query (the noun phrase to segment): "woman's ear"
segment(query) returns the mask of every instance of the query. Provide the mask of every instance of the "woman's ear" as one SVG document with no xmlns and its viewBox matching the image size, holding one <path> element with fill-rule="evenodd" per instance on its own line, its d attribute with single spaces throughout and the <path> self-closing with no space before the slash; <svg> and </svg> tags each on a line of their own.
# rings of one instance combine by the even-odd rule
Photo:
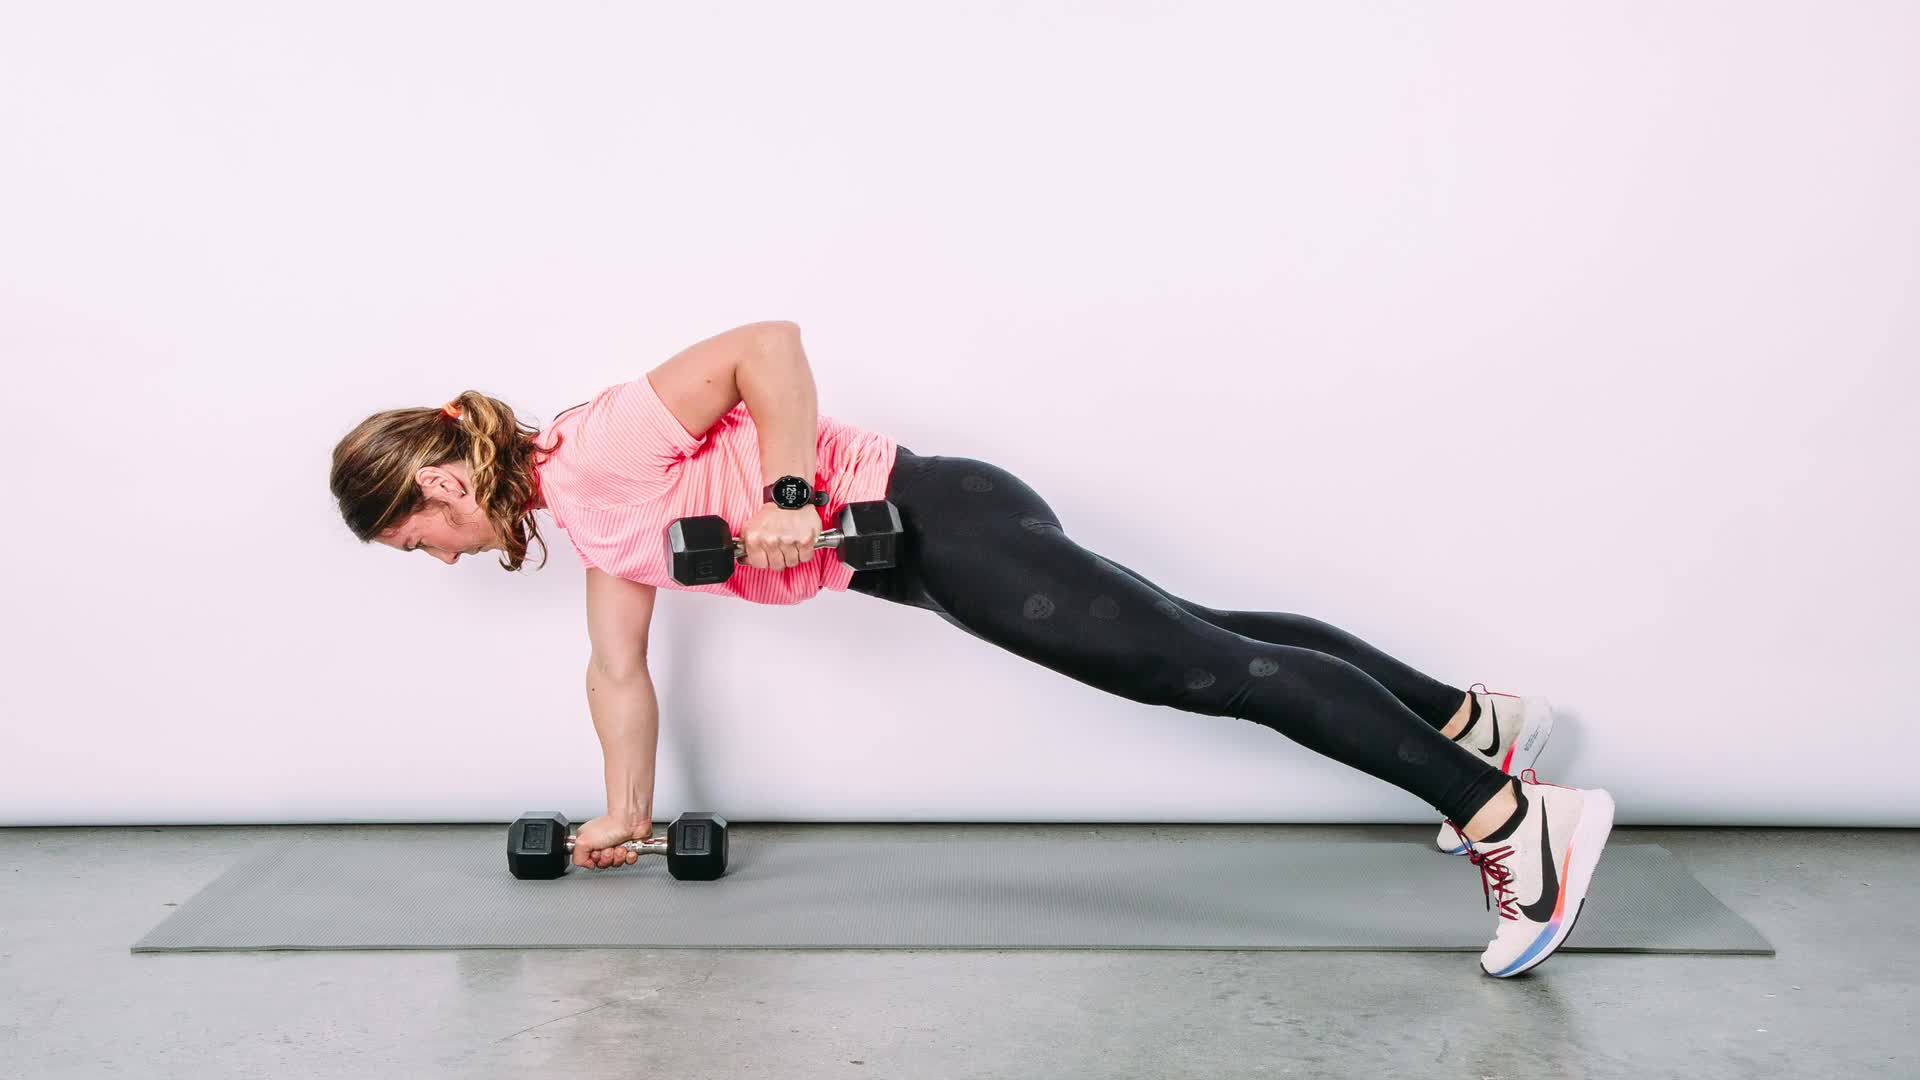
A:
<svg viewBox="0 0 1920 1080">
<path fill-rule="evenodd" d="M 466 482 L 456 473 L 438 466 L 424 466 L 415 473 L 415 481 L 428 496 L 443 499 L 457 498 L 467 490 Z"/>
</svg>

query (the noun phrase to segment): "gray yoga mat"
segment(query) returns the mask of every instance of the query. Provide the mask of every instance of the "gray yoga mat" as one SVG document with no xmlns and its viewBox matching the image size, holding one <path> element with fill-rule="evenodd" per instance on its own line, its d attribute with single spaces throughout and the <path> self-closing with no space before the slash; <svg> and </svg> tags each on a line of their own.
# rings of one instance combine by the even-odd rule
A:
<svg viewBox="0 0 1920 1080">
<path fill-rule="evenodd" d="M 617 871 L 573 871 L 557 881 L 519 881 L 506 872 L 504 833 L 425 831 L 414 837 L 345 835 L 278 846 L 234 865 L 133 946 L 133 951 L 627 947 L 1338 950 L 1480 951 L 1492 937 L 1496 918 L 1485 909 L 1479 871 L 1464 858 L 1443 855 L 1422 844 L 1287 839 L 1255 844 L 1205 839 L 1048 839 L 985 826 L 979 839 L 927 841 L 773 837 L 735 826 L 729 874 L 714 882 L 675 882 L 658 855 Z M 1609 844 L 1580 919 L 1565 950 L 1773 954 L 1759 932 L 1717 900 L 1661 846 Z"/>
</svg>

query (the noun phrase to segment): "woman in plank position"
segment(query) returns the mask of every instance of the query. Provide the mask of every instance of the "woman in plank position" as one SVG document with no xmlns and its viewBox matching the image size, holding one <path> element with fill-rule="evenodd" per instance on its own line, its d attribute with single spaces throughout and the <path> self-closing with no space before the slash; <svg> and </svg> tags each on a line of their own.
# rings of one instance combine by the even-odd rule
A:
<svg viewBox="0 0 1920 1080">
<path fill-rule="evenodd" d="M 1134 701 L 1252 721 L 1419 797 L 1444 816 L 1436 848 L 1473 861 L 1498 924 L 1480 965 L 1503 978 L 1533 968 L 1560 946 L 1575 923 L 1614 817 L 1609 793 L 1541 783 L 1531 768 L 1552 728 L 1545 699 L 1449 687 L 1335 627 L 1304 615 L 1219 609 L 1181 598 L 1071 540 L 1044 498 L 1006 469 L 973 458 L 917 455 L 885 435 L 821 416 L 797 325 L 775 321 L 740 326 L 687 348 L 641 378 L 609 387 L 537 431 L 499 400 L 470 390 L 442 407 L 383 411 L 362 422 L 335 447 L 330 487 L 356 537 L 454 564 L 461 556 L 499 551 L 504 569 L 521 571 L 532 540 L 543 543 L 534 512 L 548 511 L 587 564 L 588 701 L 605 752 L 609 811 L 580 828 L 574 859 L 582 867 L 622 866 L 638 857 L 620 843 L 649 836 L 658 709 L 646 664 L 647 634 L 657 588 L 687 589 L 772 604 L 796 604 L 826 589 L 857 592 L 930 611 L 967 632 L 1076 680 Z M 674 519 L 712 514 L 740 524 L 744 566 L 725 583 L 686 587 L 672 580 L 663 534 Z M 891 500 L 904 527 L 895 568 L 855 571 L 837 557 L 815 558 L 821 526 L 849 502 Z"/>
</svg>

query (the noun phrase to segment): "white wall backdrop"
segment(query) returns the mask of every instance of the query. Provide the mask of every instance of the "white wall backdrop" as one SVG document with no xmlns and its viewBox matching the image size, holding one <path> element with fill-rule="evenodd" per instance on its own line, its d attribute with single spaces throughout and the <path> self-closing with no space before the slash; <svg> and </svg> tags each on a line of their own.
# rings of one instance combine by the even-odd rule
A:
<svg viewBox="0 0 1920 1080">
<path fill-rule="evenodd" d="M 485 389 L 541 421 L 726 326 L 773 317 L 801 323 L 825 414 L 891 433 L 917 452 L 984 457 L 1034 483 L 1080 541 L 1205 604 L 1315 614 L 1449 681 L 1551 696 L 1564 711 L 1542 778 L 1614 791 L 1625 823 L 1920 825 L 1914 706 L 1920 321 L 1920 7 L 1904 3 L 1479 4 L 920 4 L 108 3 L 0 3 L 0 322 L 16 550 L 6 561 L 0 819 L 12 824 L 503 821 L 535 805 L 597 814 L 605 795 L 584 690 L 583 572 L 560 532 L 549 569 L 526 577 L 358 546 L 338 520 L 324 485 L 332 443 L 367 413 Z M 1143 706 L 1084 687 L 911 610 L 850 594 L 783 609 L 663 591 L 654 638 L 664 720 L 656 819 L 710 807 L 740 820 L 1435 821 L 1419 801 L 1248 722 Z M 813 673 L 803 697 L 771 694 L 773 667 Z"/>
</svg>

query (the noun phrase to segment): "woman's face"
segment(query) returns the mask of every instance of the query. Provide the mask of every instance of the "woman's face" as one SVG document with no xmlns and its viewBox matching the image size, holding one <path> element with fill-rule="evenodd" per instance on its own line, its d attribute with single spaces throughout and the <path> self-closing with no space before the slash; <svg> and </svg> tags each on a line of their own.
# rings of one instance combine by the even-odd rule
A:
<svg viewBox="0 0 1920 1080">
<path fill-rule="evenodd" d="M 378 542 L 402 551 L 422 551 L 449 565 L 456 563 L 460 556 L 498 549 L 497 541 L 484 514 L 478 507 L 472 489 L 470 469 L 463 463 L 455 462 L 444 465 L 421 468 L 415 478 L 428 499 L 427 505 L 377 537 Z"/>
</svg>

